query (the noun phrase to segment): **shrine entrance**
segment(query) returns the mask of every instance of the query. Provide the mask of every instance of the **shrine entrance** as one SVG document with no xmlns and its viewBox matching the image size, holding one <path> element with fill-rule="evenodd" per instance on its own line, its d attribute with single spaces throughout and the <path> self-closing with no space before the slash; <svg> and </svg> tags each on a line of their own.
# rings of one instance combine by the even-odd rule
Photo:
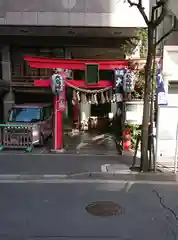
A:
<svg viewBox="0 0 178 240">
<path fill-rule="evenodd" d="M 117 69 L 128 68 L 128 60 L 116 61 L 76 60 L 70 60 L 52 59 L 41 57 L 34 57 L 26 56 L 25 59 L 30 67 L 33 68 L 53 69 L 53 75 L 48 77 L 50 79 L 34 79 L 34 86 L 39 87 L 51 88 L 53 93 L 54 123 L 53 146 L 53 150 L 61 152 L 63 148 L 63 130 L 66 118 L 69 121 L 74 132 L 90 132 L 93 140 L 97 134 L 103 134 L 107 132 L 109 128 L 110 122 L 116 113 L 117 109 L 117 98 L 116 83 L 115 79 L 101 80 L 100 71 L 105 70 L 115 71 Z M 82 71 L 83 75 L 83 80 L 74 80 L 74 71 L 76 70 Z M 80 140 L 76 147 L 77 148 L 80 144 Z"/>
</svg>

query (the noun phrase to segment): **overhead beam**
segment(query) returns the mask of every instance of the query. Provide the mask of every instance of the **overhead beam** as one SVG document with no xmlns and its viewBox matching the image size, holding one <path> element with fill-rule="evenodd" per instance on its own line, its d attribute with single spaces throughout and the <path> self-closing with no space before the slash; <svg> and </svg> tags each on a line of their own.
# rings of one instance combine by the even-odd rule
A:
<svg viewBox="0 0 178 240">
<path fill-rule="evenodd" d="M 3 35 L 5 36 L 0 36 L 1 38 L 1 44 L 7 44 L 7 43 L 12 45 L 27 46 L 27 44 L 30 44 L 30 46 L 49 47 L 77 47 L 88 47 L 97 48 L 99 47 L 104 48 L 108 48 L 110 47 L 115 48 L 119 48 L 125 42 L 129 40 L 129 38 L 127 37 L 110 38 L 96 37 L 89 38 L 87 37 L 53 37 L 45 36 L 41 37 L 25 36 L 17 36 L 9 37 L 9 35 Z"/>
<path fill-rule="evenodd" d="M 98 64 L 99 66 L 99 70 L 112 70 L 116 69 L 120 67 L 124 67 L 128 66 L 128 64 L 129 60 L 114 61 L 110 61 L 104 60 L 106 61 L 92 60 L 79 60 L 57 59 L 53 59 L 41 57 L 26 56 L 25 55 L 24 60 L 28 62 L 29 66 L 32 68 L 49 68 L 47 69 L 60 68 L 74 70 L 86 70 L 86 64 Z"/>
</svg>

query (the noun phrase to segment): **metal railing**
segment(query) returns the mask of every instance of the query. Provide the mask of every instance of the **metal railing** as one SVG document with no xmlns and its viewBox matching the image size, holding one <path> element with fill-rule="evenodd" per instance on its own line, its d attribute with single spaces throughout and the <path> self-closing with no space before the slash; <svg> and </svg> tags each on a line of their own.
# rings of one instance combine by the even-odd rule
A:
<svg viewBox="0 0 178 240">
<path fill-rule="evenodd" d="M 29 126 L 31 125 L 26 126 L 22 124 L 23 125 L 17 124 L 0 124 L 0 149 L 1 151 L 6 148 L 7 149 L 24 149 L 28 152 L 32 151 L 33 145 L 33 141 L 32 130 L 34 126 Z"/>
</svg>

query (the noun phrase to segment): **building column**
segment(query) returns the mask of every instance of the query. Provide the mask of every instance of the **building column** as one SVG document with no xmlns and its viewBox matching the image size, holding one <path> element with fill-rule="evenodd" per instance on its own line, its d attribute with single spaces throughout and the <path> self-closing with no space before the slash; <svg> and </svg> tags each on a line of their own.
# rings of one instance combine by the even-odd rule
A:
<svg viewBox="0 0 178 240">
<path fill-rule="evenodd" d="M 10 48 L 7 44 L 6 46 L 2 47 L 1 51 L 2 65 L 2 78 L 10 83 L 11 83 L 11 61 L 10 52 Z M 7 121 L 9 111 L 14 103 L 14 95 L 11 88 L 10 87 L 10 92 L 5 96 L 4 101 L 4 121 Z"/>
</svg>

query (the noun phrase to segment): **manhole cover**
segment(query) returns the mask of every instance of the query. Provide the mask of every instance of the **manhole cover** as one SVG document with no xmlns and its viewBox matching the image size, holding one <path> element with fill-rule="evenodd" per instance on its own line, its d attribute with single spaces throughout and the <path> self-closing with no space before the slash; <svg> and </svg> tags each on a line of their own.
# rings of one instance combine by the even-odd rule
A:
<svg viewBox="0 0 178 240">
<path fill-rule="evenodd" d="M 92 215 L 97 216 L 112 216 L 117 215 L 121 213 L 122 213 L 122 208 L 116 203 L 109 201 L 98 201 L 94 202 L 90 204 L 85 207 L 86 211 Z"/>
</svg>

